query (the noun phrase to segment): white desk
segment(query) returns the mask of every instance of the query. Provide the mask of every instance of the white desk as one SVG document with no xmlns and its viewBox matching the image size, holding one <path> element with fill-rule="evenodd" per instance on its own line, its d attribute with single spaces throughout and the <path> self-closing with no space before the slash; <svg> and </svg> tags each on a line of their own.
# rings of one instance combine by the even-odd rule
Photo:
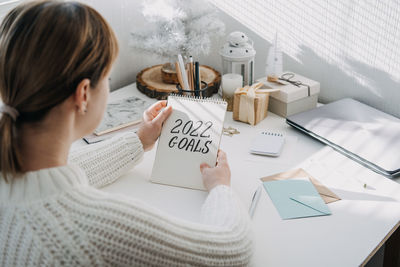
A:
<svg viewBox="0 0 400 267">
<path fill-rule="evenodd" d="M 400 184 L 375 173 L 351 160 L 319 142 L 295 130 L 285 123 L 285 119 L 269 112 L 268 117 L 256 126 L 252 126 L 232 120 L 232 112 L 226 114 L 225 127 L 231 126 L 241 131 L 238 135 L 222 137 L 221 148 L 227 153 L 232 175 L 232 186 L 247 207 L 254 191 L 259 184 L 258 178 L 298 167 L 303 168 L 342 198 L 342 200 L 329 204 L 332 214 L 328 216 L 290 220 L 282 220 L 265 191 L 263 191 L 252 221 L 254 233 L 255 247 L 253 266 L 357 266 L 366 263 L 369 259 L 397 227 L 400 220 Z M 193 221 L 199 221 L 200 208 L 206 196 L 205 192 L 155 184 L 149 182 L 155 155 L 155 149 L 145 154 L 142 162 L 112 185 L 105 187 L 105 191 L 122 194 L 141 199 L 173 215 Z M 261 156 L 257 158 L 249 156 L 248 147 L 254 135 L 266 129 L 282 132 L 290 139 L 281 157 L 274 159 Z M 135 83 L 111 94 L 112 100 L 139 93 Z M 82 145 L 82 141 L 74 145 Z"/>
</svg>

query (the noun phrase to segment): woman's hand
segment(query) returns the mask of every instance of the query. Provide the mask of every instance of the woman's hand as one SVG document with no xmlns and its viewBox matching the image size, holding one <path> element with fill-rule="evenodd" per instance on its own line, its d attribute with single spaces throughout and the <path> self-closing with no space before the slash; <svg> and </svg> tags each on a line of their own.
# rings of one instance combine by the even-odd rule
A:
<svg viewBox="0 0 400 267">
<path fill-rule="evenodd" d="M 202 163 L 200 166 L 200 170 L 202 174 L 203 182 L 205 188 L 209 191 L 218 185 L 225 185 L 230 186 L 231 175 L 228 163 L 227 162 L 226 153 L 219 149 L 217 157 L 217 162 L 215 167 L 211 167 L 206 163 Z"/>
<path fill-rule="evenodd" d="M 154 145 L 161 132 L 163 122 L 168 118 L 172 111 L 172 107 L 170 106 L 166 108 L 167 103 L 166 99 L 162 101 L 159 101 L 155 103 L 146 110 L 143 115 L 143 122 L 137 133 L 138 136 L 142 143 L 144 151 L 150 150 Z"/>
</svg>

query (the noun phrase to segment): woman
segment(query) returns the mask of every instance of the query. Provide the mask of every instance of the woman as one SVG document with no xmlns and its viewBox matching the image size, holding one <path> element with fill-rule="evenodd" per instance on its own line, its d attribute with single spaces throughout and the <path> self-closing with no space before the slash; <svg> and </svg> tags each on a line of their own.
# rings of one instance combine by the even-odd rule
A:
<svg viewBox="0 0 400 267">
<path fill-rule="evenodd" d="M 112 65 L 117 55 L 118 45 L 114 34 L 104 19 L 92 8 L 78 2 L 40 1 L 26 3 L 12 10 L 5 18 L 0 29 L 0 91 L 3 103 L 0 122 L 0 170 L 0 266 L 111 265 L 155 265 L 166 266 L 189 265 L 247 265 L 251 256 L 251 244 L 247 214 L 240 206 L 230 188 L 230 173 L 225 154 L 219 151 L 217 166 L 213 167 L 201 164 L 204 186 L 210 191 L 202 210 L 202 223 L 196 224 L 173 218 L 139 201 L 105 193 L 96 189 L 114 181 L 138 162 L 145 151 L 151 149 L 159 135 L 162 124 L 171 112 L 165 102 L 157 102 L 144 113 L 144 122 L 137 135 L 130 133 L 69 154 L 71 144 L 76 140 L 92 132 L 100 122 L 105 109 L 109 90 L 108 77 Z"/>
</svg>

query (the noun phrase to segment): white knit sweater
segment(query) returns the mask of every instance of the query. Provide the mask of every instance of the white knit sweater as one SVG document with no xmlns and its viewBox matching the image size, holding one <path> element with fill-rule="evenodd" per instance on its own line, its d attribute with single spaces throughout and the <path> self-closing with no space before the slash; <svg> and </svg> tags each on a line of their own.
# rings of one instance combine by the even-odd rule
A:
<svg viewBox="0 0 400 267">
<path fill-rule="evenodd" d="M 70 165 L 29 172 L 7 184 L 0 176 L 0 266 L 149 266 L 169 266 L 208 265 L 229 266 L 248 265 L 251 256 L 252 244 L 249 234 L 248 216 L 229 187 L 218 186 L 211 190 L 202 208 L 203 222 L 196 224 L 173 217 L 138 200 L 99 191 L 94 187 L 101 187 L 114 181 L 138 162 L 143 154 L 142 144 L 135 134 L 127 134 L 71 153 Z"/>
</svg>

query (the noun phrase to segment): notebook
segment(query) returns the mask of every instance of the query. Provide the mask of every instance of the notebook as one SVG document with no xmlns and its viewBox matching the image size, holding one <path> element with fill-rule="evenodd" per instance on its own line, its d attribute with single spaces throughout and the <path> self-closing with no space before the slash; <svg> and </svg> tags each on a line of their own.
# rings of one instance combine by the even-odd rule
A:
<svg viewBox="0 0 400 267">
<path fill-rule="evenodd" d="M 137 96 L 134 96 L 114 102 L 108 103 L 103 119 L 99 126 L 98 126 L 93 134 L 98 136 L 130 126 L 138 124 L 142 121 L 143 113 L 151 104 L 150 102 L 144 99 Z"/>
<path fill-rule="evenodd" d="M 168 98 L 168 106 L 172 106 L 173 110 L 170 116 L 164 123 L 158 143 L 155 160 L 150 181 L 158 183 L 201 190 L 205 190 L 200 170 L 200 164 L 204 162 L 214 167 L 216 163 L 217 154 L 220 142 L 227 105 L 225 101 L 219 99 L 209 98 L 203 99 L 186 96 L 170 95 Z"/>
<path fill-rule="evenodd" d="M 275 157 L 279 156 L 282 150 L 284 144 L 284 140 L 285 140 L 283 135 L 284 134 L 267 131 L 262 131 L 264 132 L 259 133 L 252 142 L 250 148 L 250 152 L 254 154 L 257 154 L 271 156 Z"/>
</svg>

